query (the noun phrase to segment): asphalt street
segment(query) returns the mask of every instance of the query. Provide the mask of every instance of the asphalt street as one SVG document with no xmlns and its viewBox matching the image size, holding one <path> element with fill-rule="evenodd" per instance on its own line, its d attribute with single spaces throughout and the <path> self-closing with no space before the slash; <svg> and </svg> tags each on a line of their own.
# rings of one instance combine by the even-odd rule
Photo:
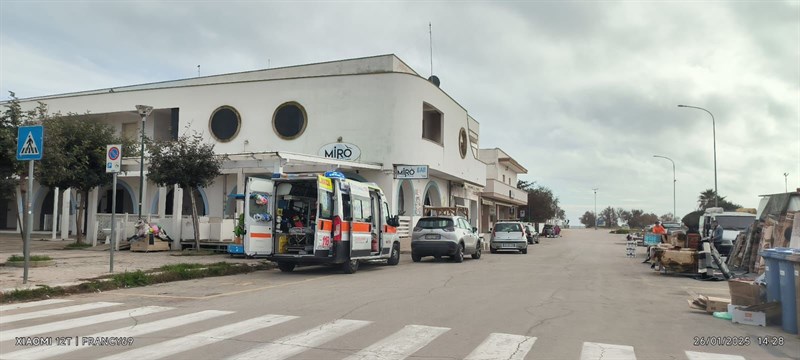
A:
<svg viewBox="0 0 800 360">
<path fill-rule="evenodd" d="M 64 298 L 69 302 L 41 304 L 24 308 L 0 307 L 0 358 L 25 359 L 56 357 L 63 359 L 115 358 L 124 359 L 172 358 L 177 359 L 284 359 L 712 359 L 798 359 L 800 340 L 776 327 L 737 325 L 688 308 L 690 293 L 728 297 L 726 282 L 700 282 L 684 276 L 661 275 L 642 263 L 642 247 L 637 258 L 626 258 L 624 236 L 589 229 L 564 231 L 562 238 L 543 239 L 525 254 L 485 252 L 480 260 L 467 259 L 461 264 L 427 258 L 416 264 L 404 253 L 399 266 L 363 265 L 356 274 L 346 275 L 331 267 L 305 267 L 288 274 L 273 270 L 244 275 L 188 281 Z M 43 339 L 71 338 L 68 346 L 28 346 L 16 344 L 15 337 L 37 336 Z M 696 346 L 695 341 L 711 337 L 750 338 L 748 346 Z M 132 343 L 102 346 L 74 345 L 105 336 Z M 756 337 L 780 337 L 782 345 L 760 345 Z"/>
</svg>

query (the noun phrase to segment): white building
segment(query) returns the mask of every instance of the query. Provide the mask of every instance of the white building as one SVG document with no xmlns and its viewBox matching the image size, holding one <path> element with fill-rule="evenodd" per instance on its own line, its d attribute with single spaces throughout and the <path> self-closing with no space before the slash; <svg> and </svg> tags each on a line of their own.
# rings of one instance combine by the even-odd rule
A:
<svg viewBox="0 0 800 360">
<path fill-rule="evenodd" d="M 525 207 L 528 202 L 527 192 L 517 188 L 518 175 L 528 173 L 526 169 L 502 150 L 498 148 L 492 149 L 479 149 L 479 159 L 486 164 L 486 184 L 482 193 L 481 206 L 481 229 L 489 230 L 495 222 L 501 220 L 518 220 L 520 216 L 518 211 L 520 207 Z"/>
<path fill-rule="evenodd" d="M 200 190 L 197 196 L 200 214 L 204 215 L 201 237 L 216 240 L 230 238 L 237 204 L 227 196 L 242 191 L 245 177 L 252 175 L 269 177 L 274 173 L 313 172 L 340 169 L 349 176 L 377 183 L 386 193 L 395 212 L 411 217 L 423 215 L 423 206 L 468 206 L 473 225 L 479 227 L 479 198 L 486 181 L 486 165 L 478 160 L 479 125 L 462 106 L 431 82 L 422 77 L 393 54 L 372 57 L 203 77 L 24 99 L 20 101 L 24 109 L 32 108 L 40 101 L 46 103 L 51 113 L 90 113 L 85 119 L 108 123 L 124 136 L 138 140 L 142 121 L 134 105 L 145 104 L 155 108 L 144 123 L 145 136 L 159 140 L 174 138 L 188 130 L 203 133 L 206 140 L 215 144 L 215 151 L 224 157 L 223 174 L 209 187 Z M 157 215 L 161 225 L 170 230 L 171 236 L 191 237 L 191 227 L 181 223 L 189 211 L 179 189 L 161 188 L 145 180 L 142 200 L 143 214 Z M 54 212 L 74 212 L 74 200 L 67 199 L 70 193 L 34 186 L 34 231 L 50 230 Z M 136 214 L 139 202 L 139 158 L 124 158 L 117 191 L 118 212 Z M 87 232 L 90 240 L 99 228 L 91 221 L 111 212 L 111 185 L 90 193 Z M 394 179 L 396 165 L 428 165 L 428 179 Z M 0 224 L 6 230 L 17 229 L 13 203 L 0 204 L 0 214 L 8 213 Z M 55 227 L 72 227 L 64 220 Z M 53 200 L 62 198 L 61 206 Z"/>
</svg>

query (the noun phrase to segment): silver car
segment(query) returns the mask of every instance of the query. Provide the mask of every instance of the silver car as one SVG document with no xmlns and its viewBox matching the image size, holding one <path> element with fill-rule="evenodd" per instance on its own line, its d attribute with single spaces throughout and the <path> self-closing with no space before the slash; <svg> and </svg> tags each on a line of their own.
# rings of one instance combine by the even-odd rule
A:
<svg viewBox="0 0 800 360">
<path fill-rule="evenodd" d="M 524 229 L 524 225 L 520 222 L 510 221 L 502 221 L 496 223 L 492 231 L 490 242 L 490 252 L 495 253 L 500 250 L 513 250 L 518 251 L 523 254 L 527 254 L 528 243 Z"/>
<path fill-rule="evenodd" d="M 448 256 L 455 262 L 462 262 L 465 254 L 471 254 L 473 259 L 479 259 L 481 255 L 481 245 L 476 228 L 471 227 L 468 221 L 460 216 L 432 216 L 420 218 L 413 229 L 411 245 L 413 262 L 419 262 L 424 256 L 432 256 L 438 259 L 442 256 Z"/>
</svg>

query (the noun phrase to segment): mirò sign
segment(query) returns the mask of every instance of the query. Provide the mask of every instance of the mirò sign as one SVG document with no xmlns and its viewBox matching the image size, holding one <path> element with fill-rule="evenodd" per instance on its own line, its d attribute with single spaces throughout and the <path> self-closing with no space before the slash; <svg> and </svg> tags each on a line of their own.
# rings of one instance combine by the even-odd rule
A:
<svg viewBox="0 0 800 360">
<path fill-rule="evenodd" d="M 318 155 L 328 158 L 338 160 L 345 160 L 350 161 L 357 160 L 361 154 L 360 149 L 356 145 L 348 143 L 337 142 L 335 143 L 330 143 L 323 146 L 319 149 Z"/>
</svg>

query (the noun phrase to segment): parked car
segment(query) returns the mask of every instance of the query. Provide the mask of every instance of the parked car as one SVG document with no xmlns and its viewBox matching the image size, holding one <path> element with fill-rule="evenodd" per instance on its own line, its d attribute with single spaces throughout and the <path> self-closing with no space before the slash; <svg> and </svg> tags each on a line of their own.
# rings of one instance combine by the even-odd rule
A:
<svg viewBox="0 0 800 360">
<path fill-rule="evenodd" d="M 430 216 L 420 218 L 413 229 L 411 245 L 413 262 L 419 262 L 424 256 L 432 256 L 438 259 L 442 256 L 448 256 L 455 262 L 462 262 L 465 254 L 470 254 L 473 259 L 479 259 L 481 255 L 481 240 L 477 233 L 477 228 L 471 227 L 466 219 L 460 216 Z"/>
<path fill-rule="evenodd" d="M 492 230 L 492 235 L 490 241 L 490 252 L 495 253 L 500 250 L 516 250 L 523 254 L 527 254 L 528 243 L 523 224 L 521 222 L 505 221 L 497 222 Z"/>
<path fill-rule="evenodd" d="M 539 236 L 538 232 L 535 231 L 535 227 L 531 224 L 529 223 L 525 223 L 524 226 L 527 240 L 528 244 L 534 244 L 534 243 L 538 244 L 539 242 Z"/>
<path fill-rule="evenodd" d="M 542 232 L 547 238 L 552 238 L 556 237 L 554 226 L 554 225 L 549 224 L 545 224 L 543 227 Z"/>
</svg>

